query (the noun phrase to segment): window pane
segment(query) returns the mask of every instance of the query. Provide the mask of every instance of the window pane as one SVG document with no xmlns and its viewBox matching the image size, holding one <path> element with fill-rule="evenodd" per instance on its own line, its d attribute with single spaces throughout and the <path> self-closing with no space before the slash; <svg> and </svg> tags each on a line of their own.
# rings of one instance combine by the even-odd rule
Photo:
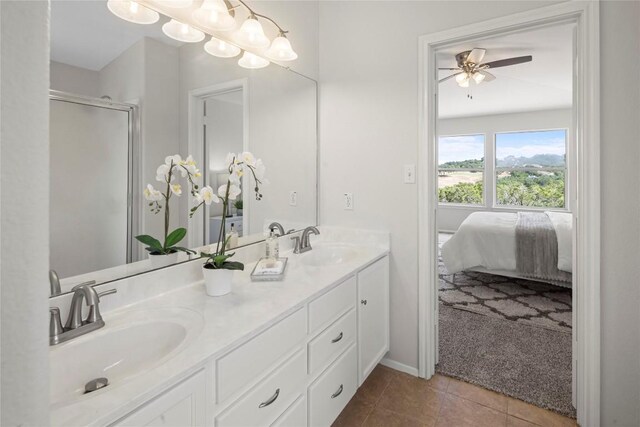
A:
<svg viewBox="0 0 640 427">
<path fill-rule="evenodd" d="M 463 135 L 461 136 L 449 136 L 439 137 L 438 155 L 439 173 L 439 201 L 445 203 L 470 204 L 476 205 L 483 204 L 483 180 L 485 140 L 484 135 Z"/>
<path fill-rule="evenodd" d="M 566 205 L 564 200 L 566 180 L 566 130 L 561 130 L 502 133 L 496 134 L 496 204 L 501 205 L 562 208 Z"/>
<path fill-rule="evenodd" d="M 438 185 L 439 201 L 443 203 L 450 203 L 480 205 L 483 204 L 483 172 L 477 171 L 450 171 L 446 169 L 439 170 Z"/>
</svg>

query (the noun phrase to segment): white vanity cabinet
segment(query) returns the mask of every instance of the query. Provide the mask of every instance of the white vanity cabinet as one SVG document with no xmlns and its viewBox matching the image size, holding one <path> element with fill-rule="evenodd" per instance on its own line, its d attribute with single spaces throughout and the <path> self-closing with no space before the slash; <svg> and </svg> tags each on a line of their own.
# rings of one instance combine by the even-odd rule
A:
<svg viewBox="0 0 640 427">
<path fill-rule="evenodd" d="M 362 270 L 357 274 L 358 294 L 358 334 L 359 356 L 359 384 L 360 386 L 389 349 L 389 257 L 385 256 Z"/>
</svg>

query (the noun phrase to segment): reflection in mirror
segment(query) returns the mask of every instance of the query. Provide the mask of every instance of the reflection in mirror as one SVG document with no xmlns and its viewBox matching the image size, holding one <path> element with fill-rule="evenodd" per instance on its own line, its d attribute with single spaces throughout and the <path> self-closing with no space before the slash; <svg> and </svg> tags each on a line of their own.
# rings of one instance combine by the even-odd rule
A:
<svg viewBox="0 0 640 427">
<path fill-rule="evenodd" d="M 164 211 L 155 214 L 143 191 L 149 183 L 164 193 L 163 183 L 156 180 L 156 172 L 167 156 L 178 154 L 184 159 L 191 155 L 202 175 L 197 182 L 199 189 L 208 184 L 215 192 L 229 178 L 224 166 L 228 153 L 251 152 L 266 164 L 265 183 L 259 188 L 264 197 L 257 201 L 253 190 L 254 182 L 243 177 L 241 184 L 242 191 L 228 211 L 226 231 L 237 233 L 237 246 L 263 240 L 269 224 L 277 220 L 287 231 L 317 224 L 316 160 L 317 156 L 316 119 L 317 90 L 316 81 L 274 64 L 259 70 L 248 70 L 237 66 L 237 58 L 224 59 L 211 56 L 203 50 L 204 43 L 182 43 L 164 36 L 161 29 L 166 17 L 151 25 L 137 25 L 118 18 L 107 9 L 106 2 L 86 1 L 53 1 L 51 7 L 51 270 L 51 287 L 67 293 L 74 285 L 94 280 L 99 284 L 148 271 L 159 264 L 149 261 L 149 251 L 134 236 L 149 235 L 160 241 L 164 236 Z M 169 231 L 184 228 L 188 231 L 177 245 L 199 251 L 217 243 L 223 214 L 221 205 L 213 203 L 200 209 L 190 219 L 190 211 L 196 204 L 186 181 L 179 176 L 182 193 L 171 197 Z M 196 258 L 185 253 L 178 253 L 167 264 Z"/>
</svg>

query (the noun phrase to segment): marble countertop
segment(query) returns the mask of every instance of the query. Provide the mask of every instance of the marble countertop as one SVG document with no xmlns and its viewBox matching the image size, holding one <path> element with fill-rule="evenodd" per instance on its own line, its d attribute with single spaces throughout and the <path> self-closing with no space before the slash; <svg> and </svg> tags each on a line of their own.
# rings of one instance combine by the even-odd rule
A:
<svg viewBox="0 0 640 427">
<path fill-rule="evenodd" d="M 354 257 L 341 264 L 322 267 L 314 267 L 302 264 L 300 258 L 307 254 L 297 255 L 289 251 L 280 254 L 289 258 L 285 279 L 278 282 L 251 282 L 250 274 L 256 262 L 246 263 L 244 272 L 236 272 L 231 294 L 221 297 L 210 297 L 206 295 L 204 285 L 201 281 L 108 313 L 104 315 L 106 325 L 102 330 L 109 328 L 110 319 L 126 316 L 127 312 L 163 308 L 180 308 L 195 311 L 202 319 L 202 327 L 179 352 L 160 365 L 128 379 L 121 384 L 114 384 L 104 389 L 79 398 L 71 405 L 61 407 L 51 406 L 51 424 L 55 426 L 86 425 L 105 425 L 111 423 L 156 395 L 179 379 L 202 367 L 205 361 L 223 354 L 230 349 L 247 341 L 316 297 L 341 283 L 345 278 L 374 261 L 389 253 L 389 234 L 384 232 L 358 232 L 322 227 L 322 238 L 313 241 L 321 244 L 347 242 L 356 249 Z M 90 334 L 77 339 L 92 339 Z"/>
</svg>

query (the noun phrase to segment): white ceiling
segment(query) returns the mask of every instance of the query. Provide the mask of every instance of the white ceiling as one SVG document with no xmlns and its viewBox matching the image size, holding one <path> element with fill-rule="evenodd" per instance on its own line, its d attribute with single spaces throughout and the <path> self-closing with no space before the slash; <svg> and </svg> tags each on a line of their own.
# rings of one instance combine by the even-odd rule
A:
<svg viewBox="0 0 640 427">
<path fill-rule="evenodd" d="M 161 26 L 168 19 L 162 16 L 159 21 L 150 25 L 141 25 L 128 22 L 116 17 L 107 9 L 106 0 L 82 0 L 78 1 L 60 0 L 53 0 L 51 4 L 51 60 L 96 71 L 100 70 L 123 52 L 142 38 L 149 37 L 156 39 L 166 44 L 177 46 L 183 45 L 163 35 Z"/>
<path fill-rule="evenodd" d="M 472 42 L 444 49 L 437 52 L 438 67 L 456 67 L 455 54 L 475 48 L 483 48 L 487 50 L 483 63 L 516 56 L 533 55 L 533 62 L 488 70 L 496 76 L 496 80 L 478 85 L 471 81 L 470 88 L 460 88 L 453 78 L 439 85 L 439 118 L 464 117 L 563 108 L 569 108 L 572 104 L 572 59 L 573 25 L 563 25 Z M 451 71 L 439 71 L 439 79 L 451 75 Z M 473 99 L 469 99 L 466 95 L 472 95 Z"/>
</svg>

